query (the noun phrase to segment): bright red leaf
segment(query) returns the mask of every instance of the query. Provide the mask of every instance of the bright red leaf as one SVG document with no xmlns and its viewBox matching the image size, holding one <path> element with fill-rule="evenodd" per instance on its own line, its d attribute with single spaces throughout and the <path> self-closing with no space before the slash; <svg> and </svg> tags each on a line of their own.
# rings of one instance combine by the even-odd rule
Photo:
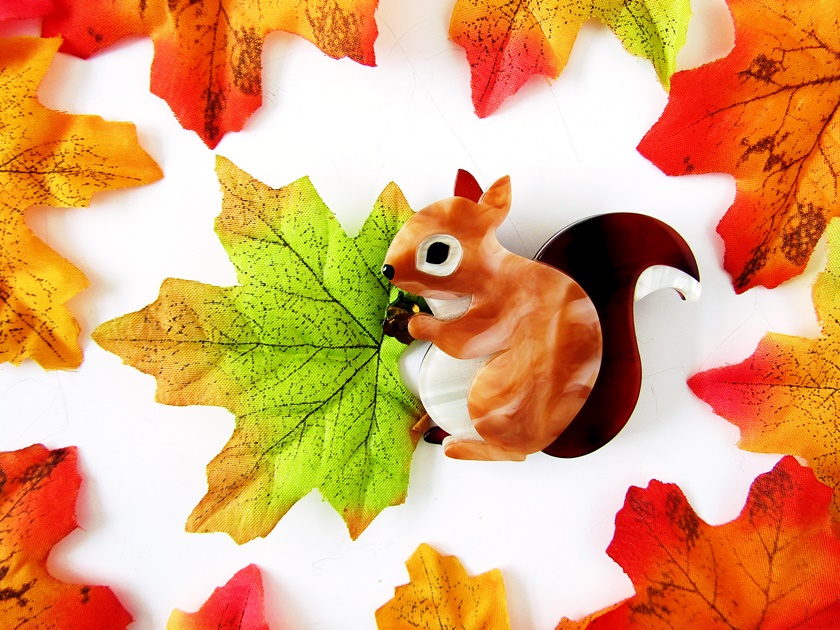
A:
<svg viewBox="0 0 840 630">
<path fill-rule="evenodd" d="M 595 617 L 586 628 L 591 630 L 629 628 L 649 630 L 682 629 L 800 629 L 823 630 L 840 626 L 840 541 L 832 535 L 828 507 L 832 491 L 818 482 L 810 469 L 800 466 L 793 457 L 782 459 L 773 470 L 756 478 L 751 488 L 746 505 L 737 519 L 719 526 L 710 526 L 699 518 L 677 486 L 654 481 L 645 489 L 631 488 L 616 519 L 616 533 L 606 552 L 627 572 L 637 592 L 633 597 Z M 558 629 L 580 627 L 563 619 Z"/>
<path fill-rule="evenodd" d="M 72 447 L 50 451 L 40 444 L 17 451 L 0 453 L 0 566 L 0 624 L 4 628 L 39 630 L 49 628 L 89 630 L 125 628 L 132 620 L 109 588 L 65 583 L 53 578 L 47 570 L 47 558 L 53 546 L 76 528 L 75 508 L 80 482 L 76 466 L 76 450 Z"/>
<path fill-rule="evenodd" d="M 187 613 L 180 610 L 174 610 L 167 624 L 167 630 L 269 630 L 265 617 L 263 601 L 264 597 L 261 574 L 257 566 L 252 564 L 237 572 L 223 587 L 216 588 L 207 601 L 194 613 Z"/>
<path fill-rule="evenodd" d="M 0 0 L 0 22 L 13 19 L 23 19 L 41 17 L 47 15 L 53 8 L 52 0 Z"/>
<path fill-rule="evenodd" d="M 758 285 L 773 287 L 802 272 L 830 217 L 840 215 L 837 177 L 840 130 L 840 3 L 833 0 L 728 0 L 735 22 L 735 49 L 725 58 L 696 69 L 674 74 L 670 100 L 660 120 L 640 142 L 639 151 L 670 176 L 716 172 L 731 173 L 737 180 L 736 200 L 717 228 L 726 245 L 724 264 L 738 293 Z"/>
<path fill-rule="evenodd" d="M 298 34 L 312 42 L 332 58 L 348 57 L 364 65 L 375 65 L 373 43 L 378 35 L 374 15 L 379 0 L 262 0 L 258 2 L 239 2 L 235 0 L 54 0 L 57 8 L 44 22 L 44 34 L 61 35 L 66 39 L 62 50 L 85 58 L 129 35 L 148 35 L 154 40 L 155 52 L 151 73 L 151 91 L 166 100 L 183 126 L 196 132 L 213 149 L 227 132 L 241 130 L 249 116 L 261 105 L 262 44 L 267 33 L 277 30 Z"/>
</svg>

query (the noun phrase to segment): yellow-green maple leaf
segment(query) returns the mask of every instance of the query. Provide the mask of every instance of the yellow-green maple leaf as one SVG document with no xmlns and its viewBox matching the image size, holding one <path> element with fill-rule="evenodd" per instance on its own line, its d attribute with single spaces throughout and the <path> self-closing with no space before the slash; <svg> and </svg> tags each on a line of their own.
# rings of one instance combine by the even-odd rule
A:
<svg viewBox="0 0 840 630">
<path fill-rule="evenodd" d="M 355 539 L 382 509 L 404 501 L 415 440 L 410 431 L 420 414 L 419 402 L 402 386 L 397 363 L 403 345 L 382 333 L 382 316 L 397 292 L 379 272 L 389 242 L 412 211 L 394 183 L 385 189 L 357 237 L 349 238 L 306 177 L 275 191 L 220 157 L 216 167 L 223 189 L 223 207 L 215 228 L 237 271 L 239 286 L 218 287 L 180 279 L 164 280 L 158 300 L 140 311 L 103 324 L 93 333 L 96 342 L 157 379 L 157 401 L 173 405 L 210 404 L 226 408 L 236 415 L 236 427 L 230 441 L 208 467 L 209 490 L 188 519 L 189 532 L 226 531 L 239 543 L 267 534 L 294 503 L 317 487 L 344 519 Z"/>
</svg>

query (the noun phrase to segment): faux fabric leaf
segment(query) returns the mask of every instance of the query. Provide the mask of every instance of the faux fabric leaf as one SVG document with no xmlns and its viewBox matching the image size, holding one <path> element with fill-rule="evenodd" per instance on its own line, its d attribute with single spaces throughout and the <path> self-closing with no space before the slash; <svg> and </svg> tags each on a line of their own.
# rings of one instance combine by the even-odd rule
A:
<svg viewBox="0 0 840 630">
<path fill-rule="evenodd" d="M 668 90 L 675 67 L 677 53 L 684 43 L 691 13 L 689 0 L 457 0 L 450 23 L 450 37 L 465 49 L 471 69 L 472 100 L 477 114 L 482 118 L 494 112 L 506 98 L 517 92 L 531 76 L 538 75 L 557 78 L 567 62 L 578 32 L 585 21 L 594 17 L 606 23 L 619 37 L 629 52 L 651 60 L 664 87 Z"/>
<path fill-rule="evenodd" d="M 716 413 L 739 427 L 741 431 L 740 447 L 748 451 L 797 455 L 806 459 L 820 480 L 835 490 L 832 513 L 837 529 L 840 534 L 840 410 L 837 403 L 837 393 L 840 389 L 840 367 L 836 358 L 840 355 L 840 222 L 834 219 L 828 228 L 829 258 L 827 269 L 818 276 L 813 286 L 813 299 L 823 335 L 816 339 L 770 333 L 762 339 L 754 353 L 742 363 L 710 370 L 693 376 L 688 383 L 696 395 L 710 404 Z"/>
<path fill-rule="evenodd" d="M 753 483 L 744 509 L 733 522 L 712 527 L 698 517 L 678 487 L 653 480 L 646 489 L 630 488 L 623 509 L 616 516 L 616 535 L 606 551 L 621 565 L 633 583 L 637 594 L 590 621 L 588 630 L 635 628 L 642 630 L 670 630 L 674 628 L 733 629 L 800 629 L 819 630 L 840 625 L 840 542 L 832 535 L 828 513 L 831 491 L 816 480 L 811 470 L 799 465 L 793 457 L 785 457 L 771 471 L 759 476 Z M 561 623 L 560 628 L 575 628 Z"/>
<path fill-rule="evenodd" d="M 406 563 L 411 583 L 396 587 L 394 598 L 376 611 L 377 627 L 381 630 L 471 630 L 506 630 L 510 627 L 506 604 L 505 590 L 501 572 L 497 569 L 472 577 L 468 575 L 457 557 L 451 556 L 444 557 L 426 543 L 419 546 Z"/>
<path fill-rule="evenodd" d="M 47 558 L 54 545 L 76 528 L 75 507 L 80 484 L 76 463 L 76 451 L 73 447 L 50 451 L 40 444 L 17 451 L 0 453 L 0 537 L 0 626 L 22 630 L 39 630 L 45 628 L 77 628 L 91 630 L 124 628 L 133 620 L 108 587 L 64 583 L 51 576 L 47 568 Z"/>
<path fill-rule="evenodd" d="M 218 587 L 196 613 L 190 613 L 175 609 L 167 622 L 167 630 L 270 630 L 265 618 L 263 601 L 264 597 L 261 574 L 257 566 L 252 564 L 237 572 L 223 587 Z"/>
<path fill-rule="evenodd" d="M 626 599 L 606 608 L 595 612 L 580 619 L 576 620 L 571 620 L 565 617 L 561 619 L 560 623 L 556 626 L 555 630 L 586 630 L 593 621 L 622 605 Z"/>
<path fill-rule="evenodd" d="M 801 273 L 831 217 L 840 215 L 837 183 L 840 91 L 840 4 L 831 0 L 729 0 L 736 30 L 734 50 L 725 58 L 702 67 L 674 74 L 670 100 L 661 118 L 642 140 L 638 150 L 669 175 L 717 172 L 733 174 L 737 184 L 736 200 L 716 229 L 725 241 L 725 266 L 738 293 L 760 284 L 771 288 Z"/>
<path fill-rule="evenodd" d="M 281 30 L 300 35 L 315 44 L 325 53 L 334 58 L 348 57 L 364 65 L 375 65 L 374 42 L 378 34 L 374 14 L 379 0 L 262 0 L 258 3 L 233 0 L 54 0 L 58 8 L 43 22 L 44 35 L 61 35 L 66 39 L 62 50 L 85 58 L 128 35 L 149 35 L 154 41 L 155 53 L 151 71 L 151 91 L 166 100 L 184 128 L 194 130 L 210 148 L 214 148 L 226 132 L 241 130 L 248 118 L 261 104 L 262 43 L 268 32 Z"/>
<path fill-rule="evenodd" d="M 46 368 L 74 368 L 82 362 L 82 353 L 78 343 L 79 326 L 63 304 L 89 284 L 83 274 L 36 237 L 25 224 L 23 211 L 30 206 L 80 207 L 88 205 L 95 191 L 139 185 L 157 180 L 163 175 L 157 165 L 138 145 L 134 126 L 128 123 L 107 122 L 96 116 L 73 115 L 49 110 L 37 101 L 36 91 L 60 43 L 58 39 L 15 38 L 0 40 L 0 211 L 0 362 L 18 363 L 30 357 Z"/>
<path fill-rule="evenodd" d="M 0 22 L 12 19 L 23 19 L 41 17 L 47 15 L 53 8 L 52 0 L 0 0 Z"/>
<path fill-rule="evenodd" d="M 232 439 L 208 467 L 209 491 L 190 516 L 186 529 L 196 532 L 226 531 L 239 543 L 267 534 L 294 503 L 316 487 L 344 518 L 355 539 L 383 508 L 404 501 L 415 440 L 410 431 L 420 414 L 419 402 L 402 386 L 397 361 L 403 345 L 382 333 L 382 316 L 397 293 L 379 272 L 388 244 L 411 211 L 397 186 L 388 185 L 358 235 L 349 239 L 306 177 L 276 191 L 257 181 L 225 159 L 217 157 L 217 170 L 223 189 L 223 207 L 215 228 L 237 271 L 240 286 L 220 287 L 170 278 L 163 283 L 158 300 L 142 310 L 105 323 L 93 333 L 96 341 L 131 365 L 157 378 L 157 401 L 174 405 L 204 404 L 225 407 L 237 417 Z"/>
</svg>

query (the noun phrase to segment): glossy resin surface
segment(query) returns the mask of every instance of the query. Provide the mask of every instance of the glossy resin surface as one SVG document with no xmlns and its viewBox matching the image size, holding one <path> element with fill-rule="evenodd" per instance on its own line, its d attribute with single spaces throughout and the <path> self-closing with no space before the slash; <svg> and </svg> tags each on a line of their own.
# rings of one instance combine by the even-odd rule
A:
<svg viewBox="0 0 840 630">
<path fill-rule="evenodd" d="M 697 264 L 689 246 L 673 228 L 650 216 L 632 213 L 611 213 L 588 218 L 567 228 L 550 239 L 537 254 L 536 259 L 553 266 L 574 278 L 592 300 L 598 313 L 603 336 L 603 357 L 601 369 L 591 395 L 568 427 L 544 452 L 559 457 L 576 457 L 592 452 L 610 441 L 626 424 L 635 407 L 641 386 L 642 370 L 635 329 L 633 307 L 634 301 L 659 288 L 676 288 L 685 299 L 695 300 L 699 297 L 700 289 Z"/>
<path fill-rule="evenodd" d="M 500 245 L 494 234 L 509 212 L 511 196 L 509 177 L 505 177 L 491 186 L 478 203 L 463 197 L 455 197 L 430 205 L 413 216 L 396 236 L 387 254 L 383 271 L 396 286 L 425 298 L 436 315 L 418 314 L 408 324 L 412 337 L 432 342 L 437 350 L 431 350 L 421 370 L 420 395 L 433 420 L 451 434 L 443 440 L 446 455 L 461 459 L 519 460 L 552 444 L 581 409 L 595 384 L 601 361 L 601 332 L 597 310 L 581 286 L 568 275 L 548 265 L 513 254 Z M 453 359 L 469 361 L 476 371 L 470 383 L 463 366 L 436 355 L 439 350 Z M 446 392 L 447 374 L 461 373 L 452 383 L 451 392 L 466 392 L 466 405 L 457 406 L 458 395 Z M 438 367 L 429 374 L 430 365 Z"/>
</svg>

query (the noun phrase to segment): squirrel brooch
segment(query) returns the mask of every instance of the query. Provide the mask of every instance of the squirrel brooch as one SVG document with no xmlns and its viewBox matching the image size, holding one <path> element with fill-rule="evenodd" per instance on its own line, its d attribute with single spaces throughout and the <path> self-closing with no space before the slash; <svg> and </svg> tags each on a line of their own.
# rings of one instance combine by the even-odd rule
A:
<svg viewBox="0 0 840 630">
<path fill-rule="evenodd" d="M 641 386 L 641 368 L 633 318 L 633 301 L 665 286 L 677 289 L 685 299 L 699 297 L 699 272 L 690 248 L 674 230 L 654 218 L 632 213 L 605 214 L 576 223 L 551 239 L 533 260 L 511 253 L 500 244 L 495 233 L 507 216 L 511 203 L 510 177 L 499 178 L 484 194 L 470 174 L 459 170 L 455 196 L 423 208 L 408 220 L 390 244 L 381 272 L 398 288 L 425 298 L 433 314 L 417 313 L 407 323 L 411 337 L 432 343 L 421 365 L 419 379 L 420 398 L 442 436 L 445 455 L 460 459 L 519 461 L 539 450 L 558 457 L 574 457 L 594 451 L 618 434 L 634 409 Z"/>
</svg>

